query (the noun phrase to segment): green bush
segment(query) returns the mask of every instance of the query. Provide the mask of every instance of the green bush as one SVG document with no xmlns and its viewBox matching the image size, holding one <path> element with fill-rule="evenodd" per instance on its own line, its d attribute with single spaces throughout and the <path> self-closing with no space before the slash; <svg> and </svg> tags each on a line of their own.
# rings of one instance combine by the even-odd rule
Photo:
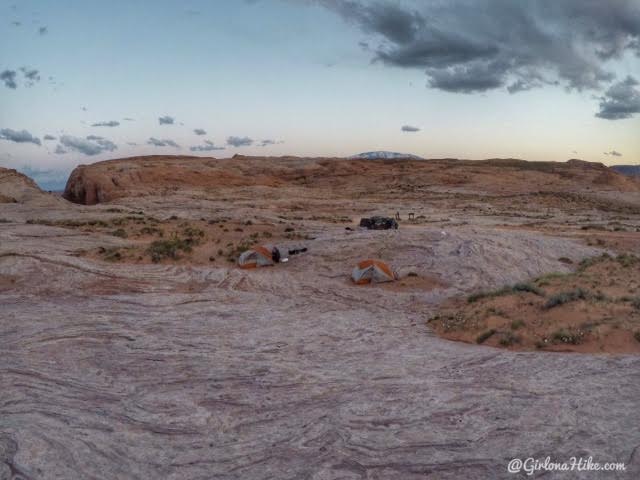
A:
<svg viewBox="0 0 640 480">
<path fill-rule="evenodd" d="M 512 330 L 516 330 L 524 326 L 524 322 L 521 320 L 513 320 L 510 325 Z"/>
<path fill-rule="evenodd" d="M 562 343 L 576 345 L 580 344 L 584 339 L 584 334 L 580 332 L 571 332 L 561 329 L 552 334 L 552 339 L 553 343 Z"/>
<path fill-rule="evenodd" d="M 148 253 L 154 263 L 167 259 L 178 259 L 180 252 L 188 253 L 192 251 L 192 242 L 189 242 L 189 239 L 183 239 L 176 237 L 169 240 L 157 240 L 151 243 L 147 250 Z"/>
<path fill-rule="evenodd" d="M 481 344 L 483 343 L 496 333 L 496 329 L 491 329 L 487 331 L 486 331 L 479 335 L 476 339 L 476 343 Z"/>
<path fill-rule="evenodd" d="M 500 339 L 499 344 L 502 346 L 506 347 L 511 346 L 521 341 L 520 337 L 516 335 L 511 332 L 505 332 Z"/>
<path fill-rule="evenodd" d="M 574 301 L 587 299 L 589 296 L 588 292 L 580 288 L 574 289 L 574 290 L 562 292 L 555 294 L 548 299 L 543 308 L 549 309 L 569 303 Z"/>
</svg>

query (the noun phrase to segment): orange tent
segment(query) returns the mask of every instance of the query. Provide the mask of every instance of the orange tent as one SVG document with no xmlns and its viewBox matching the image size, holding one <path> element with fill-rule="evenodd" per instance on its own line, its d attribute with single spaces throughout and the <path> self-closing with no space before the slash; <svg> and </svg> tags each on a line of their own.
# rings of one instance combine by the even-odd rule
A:
<svg viewBox="0 0 640 480">
<path fill-rule="evenodd" d="M 247 269 L 268 266 L 273 266 L 275 263 L 272 257 L 272 249 L 265 246 L 255 246 L 241 254 L 238 259 L 238 264 L 240 268 Z"/>
<path fill-rule="evenodd" d="M 359 262 L 352 272 L 352 280 L 359 285 L 373 283 L 391 282 L 398 279 L 398 274 L 386 263 L 378 260 L 370 259 Z"/>
</svg>

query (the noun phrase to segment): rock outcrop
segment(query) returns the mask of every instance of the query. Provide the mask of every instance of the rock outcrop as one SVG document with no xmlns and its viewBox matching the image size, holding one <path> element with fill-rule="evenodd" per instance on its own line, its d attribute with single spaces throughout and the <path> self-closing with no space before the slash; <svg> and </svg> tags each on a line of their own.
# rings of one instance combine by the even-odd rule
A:
<svg viewBox="0 0 640 480">
<path fill-rule="evenodd" d="M 35 182 L 27 176 L 13 169 L 8 169 L 0 167 L 0 203 L 32 203 L 45 204 L 59 201 L 54 196 L 41 190 Z"/>
<path fill-rule="evenodd" d="M 72 202 L 90 205 L 122 198 L 153 194 L 158 195 L 174 191 L 216 191 L 230 187 L 257 186 L 269 187 L 298 186 L 309 189 L 326 188 L 339 192 L 344 189 L 351 191 L 383 192 L 398 188 L 413 191 L 420 188 L 463 188 L 467 192 L 498 194 L 520 194 L 540 191 L 559 192 L 582 192 L 590 189 L 624 191 L 640 191 L 640 183 L 601 164 L 572 160 L 568 162 L 531 162 L 514 159 L 495 159 L 476 161 L 449 159 L 418 160 L 414 159 L 355 159 L 333 158 L 261 157 L 236 156 L 230 159 L 172 156 L 149 156 L 106 161 L 77 167 L 72 173 L 66 186 L 64 197 Z"/>
</svg>

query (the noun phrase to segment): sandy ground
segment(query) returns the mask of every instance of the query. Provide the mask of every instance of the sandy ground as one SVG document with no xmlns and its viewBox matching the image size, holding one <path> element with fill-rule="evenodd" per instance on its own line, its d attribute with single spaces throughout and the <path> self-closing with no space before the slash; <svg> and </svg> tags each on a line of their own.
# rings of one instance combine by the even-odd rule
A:
<svg viewBox="0 0 640 480">
<path fill-rule="evenodd" d="M 640 473 L 640 358 L 636 356 L 519 352 L 446 340 L 435 335 L 426 322 L 446 299 L 528 280 L 552 272 L 570 272 L 580 260 L 614 249 L 614 239 L 635 248 L 639 215 L 578 204 L 541 208 L 530 201 L 526 210 L 505 199 L 491 200 L 435 191 L 405 202 L 400 197 L 345 200 L 288 189 L 238 187 L 203 196 L 184 192 L 118 201 L 93 207 L 59 204 L 46 208 L 18 203 L 0 204 L 0 352 L 0 478 L 48 478 L 395 479 L 515 478 L 505 470 L 513 457 L 567 460 L 573 456 L 593 457 L 596 462 L 626 462 L 627 472 L 603 475 L 566 473 L 545 478 L 636 478 Z M 207 233 L 195 251 L 175 261 L 101 259 L 99 249 L 120 248 L 142 253 L 153 237 L 134 233 L 145 226 L 133 222 L 125 238 L 112 235 L 112 226 L 61 226 L 60 222 L 110 221 L 136 212 L 157 220 L 165 231 L 180 229 L 181 221 L 200 225 Z M 254 230 L 234 232 L 249 220 L 282 248 L 307 246 L 310 251 L 274 268 L 244 272 L 217 255 L 217 241 L 239 243 Z M 389 261 L 404 278 L 393 286 L 354 287 L 346 280 L 355 262 L 370 256 Z M 376 232 L 354 228 L 360 215 L 398 211 L 403 217 L 400 230 Z M 209 219 L 222 217 L 231 228 L 223 235 Z M 584 238 L 584 225 L 605 225 Z M 289 223 L 301 238 L 286 238 Z M 407 211 L 423 217 L 409 224 Z M 608 223 L 623 222 L 623 231 Z"/>
<path fill-rule="evenodd" d="M 573 273 L 550 273 L 529 282 L 507 286 L 496 290 L 477 292 L 465 298 L 455 298 L 445 302 L 436 315 L 429 320 L 429 325 L 445 338 L 519 350 L 547 350 L 590 353 L 640 353 L 640 257 L 629 254 L 614 256 L 604 254 L 584 260 Z M 567 257 L 564 262 L 572 264 Z"/>
</svg>

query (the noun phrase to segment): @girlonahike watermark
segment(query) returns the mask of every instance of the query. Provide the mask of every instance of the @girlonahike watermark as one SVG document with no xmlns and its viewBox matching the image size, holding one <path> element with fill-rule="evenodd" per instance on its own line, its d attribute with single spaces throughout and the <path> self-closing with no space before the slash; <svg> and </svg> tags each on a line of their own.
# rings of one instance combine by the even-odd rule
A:
<svg viewBox="0 0 640 480">
<path fill-rule="evenodd" d="M 532 475 L 537 472 L 543 471 L 552 472 L 621 472 L 626 471 L 626 467 L 625 463 L 619 462 L 614 462 L 602 463 L 594 461 L 592 457 L 571 457 L 565 461 L 552 460 L 550 456 L 543 459 L 538 459 L 531 457 L 526 458 L 513 458 L 508 462 L 507 469 L 509 473 L 524 473 L 527 475 Z"/>
</svg>

